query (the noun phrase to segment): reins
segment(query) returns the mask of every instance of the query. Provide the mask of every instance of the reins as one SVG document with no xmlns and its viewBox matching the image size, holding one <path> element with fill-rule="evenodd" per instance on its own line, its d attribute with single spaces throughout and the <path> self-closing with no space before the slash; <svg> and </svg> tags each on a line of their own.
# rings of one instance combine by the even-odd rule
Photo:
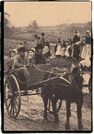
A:
<svg viewBox="0 0 94 134">
<path fill-rule="evenodd" d="M 61 71 L 61 73 L 56 73 L 52 71 L 56 71 L 55 70 L 60 72 L 60 70 L 56 68 L 52 68 L 52 70 L 50 71 L 46 71 L 39 68 L 34 64 L 33 66 L 37 69 L 35 70 L 37 70 L 44 73 L 48 73 L 58 75 L 65 73 L 64 74 L 69 70 L 62 71 L 64 72 Z"/>
</svg>

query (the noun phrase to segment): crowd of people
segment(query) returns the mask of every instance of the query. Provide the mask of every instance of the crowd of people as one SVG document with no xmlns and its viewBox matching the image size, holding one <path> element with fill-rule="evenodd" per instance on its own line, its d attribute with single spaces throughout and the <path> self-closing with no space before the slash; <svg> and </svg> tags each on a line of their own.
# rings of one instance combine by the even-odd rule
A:
<svg viewBox="0 0 94 134">
<path fill-rule="evenodd" d="M 63 41 L 59 38 L 53 50 L 52 49 L 50 45 L 50 43 L 48 39 L 45 35 L 45 33 L 43 33 L 40 35 L 34 35 L 34 39 L 33 46 L 32 48 L 28 48 L 28 44 L 26 42 L 18 44 L 18 45 L 17 49 L 13 48 L 15 49 L 10 50 L 9 55 L 10 59 L 15 59 L 16 55 L 18 55 L 23 52 L 28 62 L 28 63 L 37 64 L 45 64 L 51 60 L 51 59 L 61 57 L 68 58 L 72 58 L 74 60 L 83 60 L 82 64 L 83 63 L 84 65 L 84 62 L 87 63 L 87 67 L 89 63 L 90 65 L 91 55 L 91 48 L 92 42 L 91 35 L 90 31 L 87 30 L 85 36 L 80 36 L 80 34 L 78 30 L 76 30 L 74 34 L 74 35 L 73 39 L 69 39 L 68 41 Z M 21 49 L 23 50 L 20 50 Z"/>
<path fill-rule="evenodd" d="M 33 46 L 32 48 L 28 48 L 28 46 L 27 42 L 25 42 L 18 44 L 17 49 L 15 48 L 11 50 L 10 49 L 9 56 L 9 62 L 6 62 L 9 64 L 7 64 L 9 69 L 13 69 L 15 64 L 15 60 L 17 56 L 17 55 L 21 58 L 25 57 L 29 65 L 30 64 L 45 64 L 51 60 L 52 59 L 62 57 L 66 58 L 70 58 L 74 60 L 80 60 L 81 65 L 85 66 L 90 66 L 91 56 L 91 50 L 92 40 L 90 31 L 87 30 L 85 36 L 80 36 L 80 34 L 78 30 L 76 30 L 74 34 L 74 35 L 73 39 L 69 39 L 68 41 L 61 41 L 60 37 L 54 47 L 53 52 L 48 39 L 45 35 L 45 33 L 43 33 L 40 35 L 34 35 L 34 39 Z M 24 59 L 23 60 L 24 62 Z M 11 61 L 13 62 L 10 62 Z"/>
<path fill-rule="evenodd" d="M 91 50 L 92 40 L 90 31 L 86 31 L 86 35 L 84 36 L 80 36 L 80 34 L 78 30 L 76 30 L 74 34 L 74 35 L 73 39 L 69 39 L 68 41 L 61 41 L 60 37 L 54 47 L 53 51 L 52 51 L 50 43 L 48 39 L 45 35 L 45 33 L 43 33 L 39 36 L 40 35 L 35 35 L 34 38 L 33 46 L 32 48 L 28 48 L 28 46 L 26 42 L 18 44 L 17 50 L 16 48 L 12 49 L 9 54 L 9 59 L 7 63 L 8 69 L 9 70 L 11 70 L 19 68 L 18 74 L 20 72 L 22 72 L 22 75 L 23 73 L 25 77 L 28 84 L 30 81 L 30 75 L 28 70 L 26 66 L 28 65 L 37 64 L 45 64 L 51 60 L 52 59 L 57 58 L 61 58 L 61 57 L 75 60 L 79 60 L 80 58 L 80 64 L 79 62 L 80 67 L 84 68 L 85 67 L 90 68 L 91 64 Z"/>
</svg>

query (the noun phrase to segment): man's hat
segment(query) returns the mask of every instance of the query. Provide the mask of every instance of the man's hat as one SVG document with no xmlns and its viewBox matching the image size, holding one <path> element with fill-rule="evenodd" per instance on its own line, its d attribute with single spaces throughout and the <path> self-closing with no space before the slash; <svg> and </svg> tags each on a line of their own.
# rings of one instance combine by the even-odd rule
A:
<svg viewBox="0 0 94 134">
<path fill-rule="evenodd" d="M 76 29 L 75 33 L 79 33 L 78 29 L 77 31 Z"/>
<path fill-rule="evenodd" d="M 45 35 L 44 31 L 42 34 L 41 32 L 41 35 Z"/>
<path fill-rule="evenodd" d="M 23 46 L 21 47 L 20 47 L 16 50 L 19 52 L 25 52 L 26 50 L 27 49 Z"/>
<path fill-rule="evenodd" d="M 87 29 L 86 33 L 90 33 L 89 29 L 88 31 Z"/>
<path fill-rule="evenodd" d="M 15 52 L 16 53 L 15 49 L 11 49 L 10 52 L 11 54 L 11 52 Z"/>
</svg>

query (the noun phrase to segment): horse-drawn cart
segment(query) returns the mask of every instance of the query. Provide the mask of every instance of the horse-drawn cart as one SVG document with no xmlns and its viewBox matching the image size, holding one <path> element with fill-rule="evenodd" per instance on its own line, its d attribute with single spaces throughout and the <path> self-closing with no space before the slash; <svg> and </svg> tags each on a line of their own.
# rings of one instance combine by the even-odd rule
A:
<svg viewBox="0 0 94 134">
<path fill-rule="evenodd" d="M 31 78 L 31 84 L 29 88 L 26 90 L 28 91 L 26 95 L 25 93 L 26 89 L 25 90 L 26 86 L 26 82 L 21 78 L 21 76 L 16 73 L 16 70 L 5 72 L 4 87 L 4 94 L 5 104 L 8 114 L 11 118 L 16 118 L 18 115 L 20 111 L 21 105 L 21 96 L 30 95 L 37 95 L 42 93 L 42 88 L 52 82 L 54 83 L 59 80 L 63 80 L 61 81 L 65 84 L 70 84 L 68 80 L 63 77 L 63 76 L 66 72 L 67 70 L 65 68 L 60 71 L 60 70 L 57 69 L 59 68 L 54 68 L 54 70 L 51 64 L 45 65 L 46 64 L 42 65 L 42 64 L 40 65 L 33 65 L 30 70 Z M 57 111 L 59 111 L 61 107 L 62 101 L 60 98 L 57 103 Z M 52 112 L 51 108 L 51 104 L 49 99 L 48 106 L 48 111 L 50 111 Z M 49 78 L 48 76 L 45 80 L 44 77 L 45 73 L 49 73 Z M 53 73 L 54 74 L 56 75 L 52 77 L 51 77 Z"/>
</svg>

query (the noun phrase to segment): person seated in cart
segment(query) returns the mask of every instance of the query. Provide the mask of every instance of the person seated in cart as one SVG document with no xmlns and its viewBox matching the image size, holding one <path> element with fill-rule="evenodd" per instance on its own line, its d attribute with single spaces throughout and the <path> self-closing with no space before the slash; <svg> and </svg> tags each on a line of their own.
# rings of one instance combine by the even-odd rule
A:
<svg viewBox="0 0 94 134">
<path fill-rule="evenodd" d="M 6 69 L 6 71 L 10 71 L 14 68 L 12 68 L 13 66 L 13 62 L 15 55 L 16 57 L 17 51 L 16 49 L 11 49 L 9 52 L 9 56 L 5 63 Z"/>
<path fill-rule="evenodd" d="M 45 45 L 43 49 L 43 53 L 42 53 L 44 56 L 46 60 L 46 62 L 49 62 L 50 60 L 51 54 L 50 49 L 48 45 Z"/>
<path fill-rule="evenodd" d="M 80 51 L 80 46 L 79 48 L 80 40 L 80 34 L 78 30 L 76 30 L 74 34 L 73 41 L 73 48 L 72 57 L 74 60 L 78 60 L 79 59 Z"/>
<path fill-rule="evenodd" d="M 17 69 L 17 73 L 19 77 L 21 74 L 21 78 L 24 78 L 26 83 L 26 93 L 27 91 L 27 90 L 30 84 L 30 73 L 27 68 L 28 61 L 26 55 L 25 57 L 26 48 L 23 46 L 21 46 L 17 49 L 18 53 L 14 58 L 14 62 L 13 67 L 14 70 Z"/>
<path fill-rule="evenodd" d="M 45 45 L 45 42 L 46 38 L 45 37 L 45 33 L 43 33 L 45 32 L 41 33 L 41 44 L 44 48 Z"/>
<path fill-rule="evenodd" d="M 35 48 L 31 48 L 28 53 L 28 58 L 27 56 L 28 64 L 32 65 L 35 64 Z"/>
<path fill-rule="evenodd" d="M 11 58 L 15 56 L 17 54 L 17 50 L 15 49 L 10 49 L 9 54 L 10 59 Z"/>
</svg>

